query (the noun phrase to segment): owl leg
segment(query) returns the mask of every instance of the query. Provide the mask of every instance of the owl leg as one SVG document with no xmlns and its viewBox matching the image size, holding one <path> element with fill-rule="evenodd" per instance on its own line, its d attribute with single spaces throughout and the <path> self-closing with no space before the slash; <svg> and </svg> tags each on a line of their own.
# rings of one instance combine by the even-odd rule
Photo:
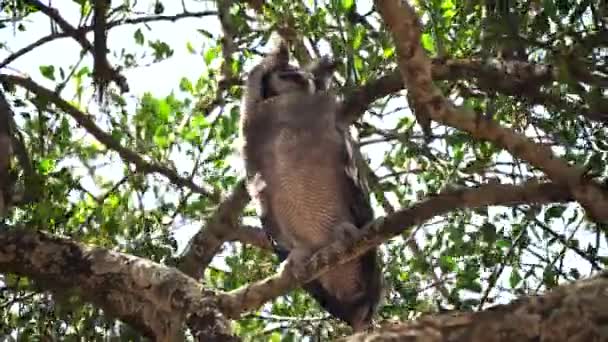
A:
<svg viewBox="0 0 608 342">
<path fill-rule="evenodd" d="M 289 268 L 294 276 L 297 280 L 301 280 L 305 274 L 307 261 L 308 262 L 312 254 L 310 250 L 302 247 L 298 247 L 291 250 L 285 262 L 281 266 L 281 273 L 284 268 Z"/>
<path fill-rule="evenodd" d="M 363 234 L 362 230 L 353 225 L 352 223 L 344 221 L 338 224 L 335 228 L 333 233 L 335 241 L 336 240 L 342 241 L 347 240 L 355 240 L 361 237 Z"/>
</svg>

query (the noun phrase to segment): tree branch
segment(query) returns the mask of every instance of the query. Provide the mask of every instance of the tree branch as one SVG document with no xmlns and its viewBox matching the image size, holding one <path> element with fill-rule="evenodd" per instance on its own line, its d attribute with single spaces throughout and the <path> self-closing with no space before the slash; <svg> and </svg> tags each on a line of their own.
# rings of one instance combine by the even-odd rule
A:
<svg viewBox="0 0 608 342">
<path fill-rule="evenodd" d="M 187 18 L 197 18 L 218 14 L 214 11 L 202 11 L 200 12 L 191 12 L 181 13 L 174 15 L 156 15 L 118 20 L 107 23 L 107 27 L 108 29 L 124 25 L 132 25 L 160 21 L 169 21 L 174 22 L 180 19 Z M 43 37 L 11 54 L 0 63 L 0 69 L 4 67 L 34 49 L 54 40 L 64 38 L 71 37 L 73 33 L 64 31 L 56 33 Z M 76 31 L 81 35 L 85 35 L 95 28 L 91 25 L 79 27 Z"/>
<path fill-rule="evenodd" d="M 206 324 L 206 331 L 197 331 L 198 336 L 233 339 L 230 332 L 230 325 L 218 309 L 212 292 L 204 289 L 198 282 L 173 268 L 169 268 L 146 259 L 98 248 L 88 247 L 70 240 L 56 237 L 46 233 L 23 228 L 4 228 L 0 233 L 0 273 L 12 273 L 29 277 L 44 289 L 53 291 L 61 296 L 76 291 L 80 297 L 98 306 L 111 315 L 119 318 L 132 325 L 145 335 L 157 341 L 174 341 L 176 336 L 182 329 L 183 322 L 187 320 L 192 326 L 197 321 L 206 323 L 196 325 L 198 329 Z"/>
<path fill-rule="evenodd" d="M 343 342 L 372 341 L 393 341 L 400 340 L 414 342 L 471 342 L 550 341 L 555 342 L 578 341 L 604 341 L 607 337 L 605 330 L 605 308 L 608 304 L 608 272 L 603 272 L 596 276 L 570 284 L 563 285 L 540 297 L 527 297 L 518 299 L 507 305 L 499 305 L 482 312 L 453 313 L 423 317 L 413 322 L 388 325 L 370 333 L 361 333 L 338 340 Z"/>
<path fill-rule="evenodd" d="M 281 21 L 276 29 L 281 38 L 287 42 L 293 47 L 294 55 L 300 64 L 303 65 L 308 64 L 312 59 L 312 57 L 305 45 L 302 39 L 298 38 L 298 33 L 294 28 L 295 19 L 287 13 L 283 13 Z M 263 15 L 264 5 L 268 6 L 271 4 L 267 4 L 262 0 L 241 0 L 255 10 L 259 15 Z"/>
<path fill-rule="evenodd" d="M 434 217 L 459 209 L 470 209 L 492 205 L 510 205 L 538 203 L 564 202 L 572 199 L 566 187 L 550 183 L 539 183 L 531 181 L 521 185 L 486 184 L 475 188 L 467 188 L 431 197 L 410 207 L 368 224 L 362 231 L 362 237 L 355 241 L 350 236 L 340 241 L 336 241 L 318 251 L 311 257 L 309 262 L 303 267 L 305 275 L 302 279 L 295 279 L 288 266 L 277 274 L 255 283 L 247 285 L 226 294 L 221 294 L 219 298 L 221 310 L 230 318 L 236 318 L 243 312 L 257 308 L 267 301 L 291 291 L 301 284 L 316 278 L 330 269 L 358 257 L 370 249 L 395 236 L 402 234 L 411 226 L 420 224 Z"/>
<path fill-rule="evenodd" d="M 90 52 L 96 60 L 98 58 L 95 54 L 95 50 L 93 46 L 86 38 L 85 33 L 76 29 L 60 15 L 58 10 L 48 6 L 37 0 L 26 0 L 26 2 L 39 10 L 57 23 L 62 30 L 67 33 L 79 43 L 85 51 Z M 121 75 L 116 69 L 108 65 L 107 68 L 107 72 L 110 73 L 110 77 L 116 84 L 120 88 L 121 92 L 128 92 L 129 88 L 125 77 Z"/>
<path fill-rule="evenodd" d="M 77 123 L 85 129 L 107 148 L 116 151 L 123 160 L 135 164 L 137 171 L 145 173 L 158 173 L 168 178 L 173 184 L 186 187 L 199 194 L 211 197 L 213 199 L 217 199 L 218 195 L 215 190 L 197 185 L 192 180 L 179 176 L 177 172 L 155 162 L 145 160 L 142 156 L 135 152 L 124 147 L 109 134 L 105 132 L 93 122 L 90 115 L 84 113 L 61 98 L 54 92 L 36 83 L 31 79 L 13 75 L 0 74 L 0 81 L 20 86 L 37 95 L 50 101 L 63 111 L 70 115 Z"/>
<path fill-rule="evenodd" d="M 479 118 L 475 113 L 462 109 L 457 109 L 442 95 L 440 90 L 432 83 L 431 63 L 420 43 L 420 25 L 414 11 L 406 2 L 398 0 L 374 1 L 380 13 L 392 33 L 395 42 L 400 70 L 402 77 L 418 106 L 428 113 L 433 120 L 468 132 L 475 138 L 488 140 L 504 148 L 514 155 L 527 161 L 547 174 L 553 181 L 566 185 L 570 190 L 575 198 L 586 210 L 588 215 L 594 220 L 600 222 L 608 222 L 608 195 L 595 181 L 584 178 L 584 171 L 580 168 L 568 166 L 568 163 L 555 157 L 549 146 L 536 143 L 524 136 L 516 134 L 513 130 L 502 127 L 493 121 Z"/>
<path fill-rule="evenodd" d="M 222 79 L 219 83 L 226 80 L 234 79 L 232 68 L 233 60 L 232 55 L 236 52 L 237 48 L 234 42 L 234 39 L 237 35 L 237 31 L 233 23 L 230 12 L 230 8 L 233 4 L 233 0 L 220 0 L 215 2 L 218 9 L 218 13 L 223 35 L 221 40 L 223 61 L 221 66 L 222 74 Z"/>
<path fill-rule="evenodd" d="M 206 228 L 198 231 L 189 242 L 180 259 L 178 268 L 186 274 L 196 279 L 200 278 L 206 268 L 220 249 L 223 243 L 238 236 L 238 234 L 246 234 L 237 228 L 238 219 L 250 199 L 244 180 L 240 180 L 235 187 L 230 195 L 220 204 L 213 215 L 208 221 Z"/>
<path fill-rule="evenodd" d="M 5 185 L 4 189 L 7 190 L 6 185 L 10 185 L 11 189 L 10 194 L 5 192 L 5 196 L 11 195 L 7 202 L 5 197 L 4 205 L 10 204 L 13 205 L 21 205 L 32 202 L 39 199 L 38 187 L 39 183 L 38 175 L 33 166 L 22 135 L 18 129 L 14 117 L 14 113 L 3 92 L 0 91 L 0 164 L 3 165 L 5 156 L 10 158 L 10 154 L 5 154 L 3 150 L 8 147 L 11 154 L 15 156 L 23 173 L 23 183 L 24 187 L 22 192 L 17 192 L 15 188 L 11 182 L 16 180 L 11 180 L 8 175 L 3 175 L 2 167 L 0 166 L 0 190 Z M 8 138 L 6 141 L 3 137 L 5 133 Z"/>
<path fill-rule="evenodd" d="M 552 66 L 515 61 L 507 61 L 496 59 L 483 60 L 479 59 L 461 59 L 457 60 L 433 59 L 431 69 L 433 80 L 465 80 L 476 81 L 481 88 L 488 90 L 494 90 L 507 95 L 517 96 L 527 99 L 534 104 L 543 104 L 564 105 L 564 101 L 541 92 L 540 87 L 557 81 L 556 71 Z M 377 100 L 402 89 L 404 85 L 399 69 L 355 89 L 346 95 L 341 115 L 347 123 L 351 123 L 357 120 L 370 104 Z M 587 112 L 582 111 L 582 114 L 595 121 L 602 121 Z"/>
</svg>

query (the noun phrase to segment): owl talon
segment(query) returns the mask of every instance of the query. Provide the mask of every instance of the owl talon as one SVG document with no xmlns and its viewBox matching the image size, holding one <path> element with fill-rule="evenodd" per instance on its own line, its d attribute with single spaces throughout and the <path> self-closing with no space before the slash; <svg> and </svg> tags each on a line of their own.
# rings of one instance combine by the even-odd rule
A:
<svg viewBox="0 0 608 342">
<path fill-rule="evenodd" d="M 295 249 L 291 251 L 285 263 L 290 266 L 289 267 L 293 275 L 296 280 L 300 280 L 304 278 L 306 271 L 306 264 L 310 258 L 311 254 L 308 250 L 299 248 L 301 249 Z"/>
<path fill-rule="evenodd" d="M 358 228 L 351 223 L 347 222 L 343 222 L 338 224 L 335 231 L 334 239 L 341 241 L 348 240 L 353 241 L 351 240 L 356 240 L 362 236 L 362 230 Z"/>
</svg>

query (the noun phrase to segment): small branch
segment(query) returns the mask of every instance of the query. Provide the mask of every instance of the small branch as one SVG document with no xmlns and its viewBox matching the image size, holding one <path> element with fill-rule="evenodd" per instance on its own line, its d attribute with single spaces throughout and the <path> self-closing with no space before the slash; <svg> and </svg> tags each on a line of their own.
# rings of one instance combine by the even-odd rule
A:
<svg viewBox="0 0 608 342">
<path fill-rule="evenodd" d="M 85 51 L 92 53 L 92 54 L 95 59 L 95 50 L 93 45 L 87 40 L 84 32 L 78 30 L 62 17 L 57 9 L 50 7 L 37 0 L 26 0 L 26 2 L 39 10 L 57 23 L 62 30 L 67 33 L 78 42 Z M 129 88 L 125 77 L 119 74 L 119 73 L 116 69 L 112 68 L 108 64 L 108 68 L 107 72 L 111 74 L 111 78 L 116 84 L 120 88 L 121 92 L 128 92 Z"/>
<path fill-rule="evenodd" d="M 107 26 L 108 29 L 124 25 L 134 25 L 143 23 L 147 23 L 159 21 L 169 21 L 174 22 L 180 19 L 187 18 L 200 18 L 206 16 L 215 15 L 218 13 L 214 11 L 204 11 L 200 12 L 182 13 L 174 15 L 157 15 L 126 19 L 109 22 Z M 0 63 L 0 69 L 4 67 L 34 49 L 54 40 L 64 38 L 71 37 L 73 34 L 66 32 L 59 32 L 41 38 L 34 42 L 24 47 L 10 55 Z M 91 25 L 87 26 L 84 26 L 77 29 L 78 34 L 85 35 L 95 28 Z"/>
<path fill-rule="evenodd" d="M 535 217 L 533 220 L 535 224 L 539 226 L 546 234 L 557 240 L 561 244 L 571 250 L 579 256 L 590 264 L 593 270 L 599 271 L 605 268 L 600 263 L 601 259 L 596 256 L 591 255 L 580 248 L 569 239 L 561 234 L 556 232 L 553 228 L 549 226 L 540 220 Z M 523 214 L 527 214 L 522 210 L 517 210 Z"/>
<path fill-rule="evenodd" d="M 295 279 L 290 270 L 289 266 L 283 268 L 282 272 L 255 283 L 247 285 L 225 294 L 221 294 L 219 299 L 222 310 L 229 318 L 236 318 L 243 312 L 257 308 L 267 301 L 285 294 L 299 285 L 307 282 L 319 276 L 332 268 L 358 257 L 370 249 L 393 237 L 401 234 L 412 226 L 421 224 L 434 217 L 459 209 L 470 209 L 492 205 L 512 206 L 520 204 L 562 202 L 569 201 L 571 196 L 566 188 L 552 183 L 538 183 L 531 181 L 521 185 L 486 184 L 475 188 L 468 188 L 438 195 L 429 198 L 410 207 L 368 224 L 362 231 L 362 236 L 358 241 L 348 237 L 341 241 L 336 241 L 316 252 L 306 265 L 302 267 L 305 275 L 302 279 Z"/>
<path fill-rule="evenodd" d="M 205 269 L 219 250 L 224 242 L 236 238 L 240 234 L 248 234 L 239 229 L 237 225 L 238 218 L 250 199 L 245 185 L 245 181 L 241 180 L 237 184 L 230 195 L 220 204 L 213 215 L 208 221 L 207 227 L 198 231 L 189 242 L 180 259 L 178 268 L 186 274 L 196 279 L 201 277 Z"/>
<path fill-rule="evenodd" d="M 516 249 L 521 247 L 520 244 L 522 240 L 526 233 L 526 229 L 522 229 L 519 234 L 513 242 L 499 264 L 495 268 L 492 272 L 488 279 L 488 282 L 486 290 L 483 293 L 479 301 L 478 308 L 480 311 L 483 307 L 488 298 L 491 291 L 496 285 L 496 284 L 509 262 L 509 260 L 514 254 Z"/>
<path fill-rule="evenodd" d="M 222 80 L 217 83 L 222 83 L 223 80 L 229 80 L 234 79 L 232 68 L 233 60 L 232 55 L 236 52 L 237 48 L 234 42 L 234 39 L 237 35 L 236 29 L 233 24 L 230 14 L 230 8 L 233 4 L 233 0 L 220 0 L 216 3 L 218 10 L 218 16 L 221 24 L 223 35 L 221 39 L 223 61 L 221 69 L 222 71 Z"/>
<path fill-rule="evenodd" d="M 100 142 L 109 149 L 117 152 L 123 160 L 135 164 L 137 171 L 145 173 L 158 173 L 168 178 L 174 185 L 186 187 L 199 194 L 211 197 L 213 199 L 217 198 L 217 195 L 213 189 L 205 188 L 195 184 L 192 180 L 179 176 L 175 171 L 157 163 L 145 160 L 142 156 L 135 152 L 122 146 L 109 134 L 105 132 L 92 121 L 90 115 L 84 113 L 61 98 L 52 91 L 35 83 L 32 79 L 11 75 L 0 74 L 1 81 L 20 86 L 37 95 L 50 101 L 63 111 L 70 115 L 78 124 L 84 128 Z"/>
<path fill-rule="evenodd" d="M 263 229 L 259 227 L 247 226 L 242 226 L 232 232 L 230 240 L 233 241 L 238 241 L 242 243 L 252 245 L 257 247 L 261 249 L 272 251 L 272 246 L 266 234 Z"/>
<path fill-rule="evenodd" d="M 293 48 L 295 57 L 301 65 L 307 64 L 313 59 L 301 38 L 298 37 L 298 33 L 294 28 L 294 23 L 295 19 L 288 13 L 283 13 L 282 19 L 277 28 L 277 32 L 283 40 L 290 43 Z M 263 13 L 264 0 L 241 0 L 252 8 L 261 16 Z"/>
<path fill-rule="evenodd" d="M 440 90 L 432 83 L 431 63 L 420 43 L 420 24 L 414 11 L 406 2 L 398 0 L 382 0 L 375 3 L 383 19 L 393 34 L 402 78 L 419 107 L 424 107 L 432 119 L 445 125 L 457 128 L 470 133 L 474 138 L 488 140 L 505 149 L 515 156 L 527 161 L 547 174 L 553 181 L 563 184 L 569 188 L 575 198 L 586 210 L 591 219 L 600 222 L 608 222 L 608 194 L 595 181 L 584 178 L 584 170 L 569 165 L 564 161 L 555 157 L 549 146 L 535 143 L 530 139 L 487 119 L 479 118 L 474 112 L 463 109 L 457 109 L 442 95 Z"/>
<path fill-rule="evenodd" d="M 111 5 L 111 0 L 95 0 L 93 8 L 94 43 L 93 49 L 92 51 L 94 59 L 93 77 L 98 93 L 98 100 L 99 104 L 103 104 L 103 98 L 107 90 L 107 86 L 111 80 L 112 74 L 112 69 L 107 58 L 107 20 L 109 9 Z"/>
</svg>

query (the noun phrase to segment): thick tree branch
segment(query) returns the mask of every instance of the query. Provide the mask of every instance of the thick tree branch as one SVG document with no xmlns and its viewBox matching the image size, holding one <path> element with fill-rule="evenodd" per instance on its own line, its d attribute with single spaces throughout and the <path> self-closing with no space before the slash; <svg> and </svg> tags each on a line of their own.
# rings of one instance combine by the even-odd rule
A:
<svg viewBox="0 0 608 342">
<path fill-rule="evenodd" d="M 515 61 L 507 61 L 496 59 L 483 60 L 479 59 L 463 59 L 457 60 L 433 59 L 431 72 L 434 80 L 448 80 L 452 81 L 463 80 L 476 81 L 482 89 L 497 91 L 506 95 L 517 96 L 528 100 L 534 104 L 545 104 L 562 105 L 566 102 L 558 98 L 554 98 L 540 91 L 540 86 L 549 85 L 557 80 L 556 70 L 551 66 Z M 358 119 L 371 103 L 390 94 L 403 89 L 404 85 L 399 69 L 355 89 L 346 95 L 341 115 L 347 122 L 351 123 Z M 581 113 L 593 120 L 599 120 L 581 109 Z"/>
<path fill-rule="evenodd" d="M 229 323 L 218 309 L 212 292 L 203 289 L 199 283 L 173 268 L 169 268 L 146 259 L 98 248 L 89 247 L 70 240 L 52 236 L 46 233 L 22 228 L 4 228 L 0 233 L 0 273 L 11 273 L 29 277 L 46 290 L 50 290 L 61 295 L 75 292 L 82 298 L 102 308 L 111 315 L 119 318 L 139 329 L 143 334 L 157 341 L 173 341 L 182 328 L 183 322 L 188 321 L 200 328 L 206 325 L 206 331 L 198 331 L 199 336 L 210 338 L 225 338 L 232 340 Z"/>
<path fill-rule="evenodd" d="M 144 157 L 133 151 L 124 147 L 109 134 L 105 132 L 93 122 L 91 115 L 86 114 L 58 96 L 52 91 L 35 83 L 32 79 L 11 75 L 0 74 L 0 81 L 20 86 L 37 95 L 46 99 L 71 116 L 75 121 L 109 149 L 117 152 L 123 160 L 135 164 L 137 171 L 145 173 L 158 173 L 168 178 L 173 184 L 186 187 L 199 194 L 208 196 L 215 200 L 218 196 L 213 189 L 203 187 L 195 184 L 192 180 L 179 176 L 177 172 L 164 166 L 154 162 L 145 160 Z"/>
<path fill-rule="evenodd" d="M 475 138 L 488 140 L 506 149 L 515 156 L 523 159 L 544 172 L 554 181 L 568 186 L 576 200 L 587 210 L 587 214 L 594 220 L 600 222 L 608 222 L 608 194 L 594 181 L 584 177 L 584 171 L 580 168 L 568 166 L 568 163 L 555 157 L 549 146 L 535 143 L 523 135 L 516 134 L 513 130 L 502 127 L 494 121 L 479 118 L 474 112 L 461 109 L 457 109 L 442 95 L 440 90 L 432 83 L 431 63 L 420 43 L 420 25 L 414 11 L 406 2 L 398 0 L 374 1 L 380 13 L 393 35 L 395 43 L 401 75 L 418 107 L 428 113 L 433 120 L 468 132 Z"/>
<path fill-rule="evenodd" d="M 102 104 L 105 93 L 113 75 L 113 71 L 107 58 L 107 54 L 108 50 L 107 45 L 107 19 L 112 0 L 95 0 L 93 6 L 93 16 L 94 36 L 93 51 L 94 59 L 93 76 L 94 84 L 96 85 L 98 94 L 98 102 Z"/>
<path fill-rule="evenodd" d="M 605 321 L 608 302 L 608 272 L 602 272 L 594 277 L 561 286 L 540 297 L 529 297 L 521 298 L 507 305 L 499 305 L 482 312 L 437 315 L 424 317 L 413 322 L 388 325 L 371 333 L 362 333 L 338 340 L 343 342 L 371 341 L 448 342 L 508 342 L 512 341 L 533 342 L 540 341 L 563 342 L 604 341 L 608 340 Z"/>
<path fill-rule="evenodd" d="M 493 184 L 483 185 L 476 188 L 468 188 L 448 193 L 436 195 L 414 205 L 371 223 L 363 229 L 361 238 L 357 240 L 348 237 L 344 240 L 334 242 L 318 251 L 312 256 L 304 268 L 305 275 L 303 279 L 295 279 L 289 267 L 285 267 L 282 272 L 255 283 L 244 286 L 229 293 L 220 295 L 220 305 L 223 311 L 228 317 L 236 318 L 243 312 L 257 308 L 267 301 L 278 296 L 285 294 L 299 285 L 314 279 L 338 264 L 347 262 L 361 255 L 370 249 L 393 237 L 408 231 L 409 227 L 420 224 L 436 216 L 450 212 L 454 210 L 467 208 L 471 209 L 491 205 L 502 205 L 509 206 L 521 204 L 563 202 L 571 200 L 570 194 L 565 187 L 550 183 L 543 184 L 530 181 L 523 185 L 511 185 Z"/>
</svg>

